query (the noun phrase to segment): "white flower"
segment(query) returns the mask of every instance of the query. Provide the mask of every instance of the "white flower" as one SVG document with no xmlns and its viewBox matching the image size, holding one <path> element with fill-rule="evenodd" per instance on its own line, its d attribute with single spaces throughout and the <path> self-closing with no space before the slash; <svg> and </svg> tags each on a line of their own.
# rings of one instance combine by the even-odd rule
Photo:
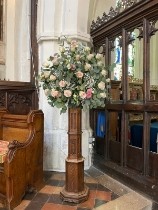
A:
<svg viewBox="0 0 158 210">
<path fill-rule="evenodd" d="M 76 55 L 76 60 L 79 61 L 80 59 L 80 55 Z"/>
<path fill-rule="evenodd" d="M 107 78 L 106 81 L 108 84 L 110 82 L 110 78 Z"/>
<path fill-rule="evenodd" d="M 47 78 L 49 77 L 50 73 L 50 71 L 44 71 L 44 77 Z"/>
<path fill-rule="evenodd" d="M 67 66 L 67 69 L 71 69 L 71 65 L 69 63 Z"/>
<path fill-rule="evenodd" d="M 100 54 L 90 53 L 90 48 L 79 42 L 75 40 L 70 40 L 66 39 L 66 42 L 65 46 L 61 46 L 58 53 L 56 53 L 52 56 L 44 63 L 41 69 L 41 73 L 39 75 L 39 82 L 41 83 L 48 100 L 51 106 L 55 106 L 61 109 L 61 113 L 65 113 L 70 104 L 72 108 L 73 107 L 78 107 L 82 108 L 90 106 L 91 108 L 96 107 L 97 103 L 101 107 L 105 105 L 105 98 L 107 97 L 107 93 L 108 85 L 110 89 L 110 79 L 106 76 L 108 73 L 102 61 L 102 55 Z M 100 103 L 97 102 L 99 98 Z"/>
<path fill-rule="evenodd" d="M 65 52 L 65 49 L 62 45 L 60 48 L 59 46 L 59 50 L 61 53 Z"/>
<path fill-rule="evenodd" d="M 102 58 L 102 54 L 97 53 L 96 58 L 98 60 L 100 60 Z"/>
<path fill-rule="evenodd" d="M 105 76 L 107 75 L 107 72 L 104 68 L 101 72 L 102 75 Z"/>
<path fill-rule="evenodd" d="M 86 46 L 85 49 L 86 52 L 89 52 L 90 50 L 90 48 Z"/>
<path fill-rule="evenodd" d="M 101 98 L 106 98 L 106 93 L 104 92 L 105 93 L 100 93 Z"/>
<path fill-rule="evenodd" d="M 101 81 L 102 82 L 98 83 L 98 88 L 102 90 L 106 89 L 105 88 L 105 83 Z"/>
<path fill-rule="evenodd" d="M 91 66 L 90 64 L 86 63 L 85 67 L 85 71 L 86 71 L 90 70 Z"/>
<path fill-rule="evenodd" d="M 90 60 L 95 56 L 93 54 L 89 54 L 87 57 L 88 60 Z"/>
<path fill-rule="evenodd" d="M 101 67 L 103 64 L 103 62 L 102 61 L 98 61 L 97 64 L 97 65 Z"/>
</svg>

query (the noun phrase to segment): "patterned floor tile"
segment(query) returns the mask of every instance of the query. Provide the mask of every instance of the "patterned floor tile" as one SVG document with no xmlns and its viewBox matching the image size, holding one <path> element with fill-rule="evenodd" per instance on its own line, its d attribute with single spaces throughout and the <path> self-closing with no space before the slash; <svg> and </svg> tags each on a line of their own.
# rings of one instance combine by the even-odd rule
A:
<svg viewBox="0 0 158 210">
<path fill-rule="evenodd" d="M 111 200 L 115 199 L 119 196 L 102 185 L 98 183 L 97 179 L 95 177 L 91 177 L 90 175 L 85 174 L 85 182 L 86 184 L 89 188 L 89 195 L 88 200 L 79 204 L 67 202 L 63 202 L 60 196 L 60 192 L 62 191 L 63 187 L 65 184 L 65 173 L 53 172 L 44 172 L 44 177 L 45 183 L 46 185 L 37 193 L 38 192 L 27 193 L 24 197 L 20 205 L 15 208 L 14 210 L 93 210 L 95 206 L 96 207 L 100 206 Z M 100 174 L 100 172 L 93 170 L 91 172 L 96 175 Z M 0 210 L 4 209 L 0 204 Z"/>
</svg>

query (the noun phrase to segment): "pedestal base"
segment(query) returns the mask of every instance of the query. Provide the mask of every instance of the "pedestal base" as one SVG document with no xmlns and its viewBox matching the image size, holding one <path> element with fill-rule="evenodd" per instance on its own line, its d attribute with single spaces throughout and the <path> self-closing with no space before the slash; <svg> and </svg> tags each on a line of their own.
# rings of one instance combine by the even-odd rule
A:
<svg viewBox="0 0 158 210">
<path fill-rule="evenodd" d="M 68 202 L 79 203 L 83 202 L 87 200 L 89 195 L 89 189 L 85 184 L 84 189 L 84 190 L 78 193 L 70 192 L 66 191 L 65 186 L 63 189 L 60 193 L 61 199 L 64 201 Z"/>
</svg>

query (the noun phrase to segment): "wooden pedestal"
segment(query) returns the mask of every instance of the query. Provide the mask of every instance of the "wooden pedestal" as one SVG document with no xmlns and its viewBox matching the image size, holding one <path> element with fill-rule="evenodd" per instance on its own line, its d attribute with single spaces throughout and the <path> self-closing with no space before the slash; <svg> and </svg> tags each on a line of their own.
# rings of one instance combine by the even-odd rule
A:
<svg viewBox="0 0 158 210">
<path fill-rule="evenodd" d="M 68 112 L 69 117 L 68 128 L 68 156 L 66 160 L 66 182 L 64 187 L 60 194 L 63 201 L 78 203 L 85 201 L 88 199 L 89 191 L 88 187 L 84 184 L 84 159 L 82 156 L 82 135 L 81 128 L 82 114 L 82 110 L 79 108 L 69 108 L 69 114 Z"/>
</svg>

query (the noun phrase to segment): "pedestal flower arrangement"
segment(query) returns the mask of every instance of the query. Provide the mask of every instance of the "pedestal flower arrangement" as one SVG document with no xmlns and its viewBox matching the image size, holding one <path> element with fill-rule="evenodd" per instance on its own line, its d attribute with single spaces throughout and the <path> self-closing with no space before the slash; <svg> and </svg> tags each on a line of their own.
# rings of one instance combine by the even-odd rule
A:
<svg viewBox="0 0 158 210">
<path fill-rule="evenodd" d="M 107 71 L 102 61 L 102 55 L 100 54 L 92 53 L 90 48 L 78 41 L 74 40 L 66 39 L 63 45 L 59 47 L 59 52 L 49 57 L 43 64 L 38 78 L 47 98 L 48 102 L 52 107 L 56 107 L 60 109 L 60 113 L 64 113 L 68 110 L 69 121 L 68 124 L 68 156 L 66 160 L 66 182 L 64 187 L 61 193 L 61 198 L 65 201 L 73 202 L 78 203 L 87 200 L 89 191 L 87 187 L 84 183 L 84 160 L 81 149 L 82 147 L 82 140 L 81 142 L 82 134 L 81 130 L 82 114 L 82 108 L 83 110 L 106 106 L 105 105 L 105 100 L 108 94 L 108 88 L 110 80 L 107 76 Z"/>
</svg>

